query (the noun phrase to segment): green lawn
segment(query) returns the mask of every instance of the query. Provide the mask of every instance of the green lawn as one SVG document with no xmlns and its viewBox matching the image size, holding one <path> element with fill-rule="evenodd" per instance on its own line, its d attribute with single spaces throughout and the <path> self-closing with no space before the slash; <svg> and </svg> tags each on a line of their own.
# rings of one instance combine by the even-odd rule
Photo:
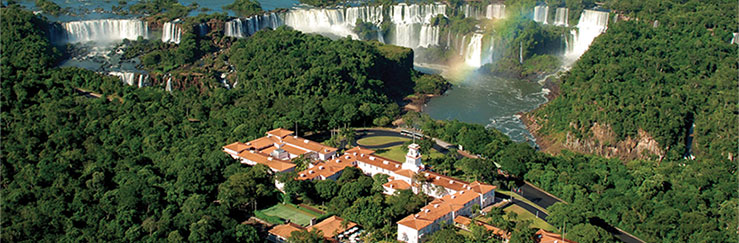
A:
<svg viewBox="0 0 739 243">
<path fill-rule="evenodd" d="M 278 217 L 303 226 L 309 225 L 312 218 L 319 218 L 321 215 L 305 210 L 299 210 L 296 206 L 288 204 L 283 204 L 279 203 L 271 207 L 263 210 L 262 211 L 263 213 L 270 216 Z"/>
<path fill-rule="evenodd" d="M 375 150 L 377 155 L 391 159 L 400 162 L 404 162 L 406 153 L 403 149 L 403 145 L 397 145 L 399 146 L 394 146 L 387 149 L 379 149 Z M 432 158 L 436 158 L 443 157 L 443 154 L 431 148 L 431 152 L 429 155 L 425 154 L 422 155 L 424 161 Z"/>
<path fill-rule="evenodd" d="M 408 138 L 403 137 L 385 136 L 374 136 L 372 137 L 368 137 L 357 140 L 357 143 L 360 145 L 372 146 L 381 145 L 394 142 L 405 142 L 411 140 Z"/>
<path fill-rule="evenodd" d="M 552 226 L 543 220 L 537 217 L 533 214 L 523 208 L 516 205 L 510 205 L 504 209 L 504 212 L 508 212 L 511 211 L 515 212 L 518 216 L 517 215 L 517 220 L 532 220 L 531 228 L 537 228 L 546 230 L 552 232 L 556 231 L 556 228 Z M 503 217 L 507 219 L 506 215 Z"/>
</svg>

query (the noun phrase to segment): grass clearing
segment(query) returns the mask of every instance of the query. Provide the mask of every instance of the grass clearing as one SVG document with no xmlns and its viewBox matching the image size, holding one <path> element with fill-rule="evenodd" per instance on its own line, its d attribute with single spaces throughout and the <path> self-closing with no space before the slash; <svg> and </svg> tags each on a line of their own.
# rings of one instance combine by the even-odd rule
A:
<svg viewBox="0 0 739 243">
<path fill-rule="evenodd" d="M 405 142 L 411 140 L 408 138 L 403 137 L 387 136 L 371 136 L 373 137 L 368 137 L 357 140 L 358 145 L 373 146 L 382 145 L 384 144 L 396 142 Z"/>
<path fill-rule="evenodd" d="M 521 220 L 528 220 L 532 221 L 531 228 L 537 228 L 546 230 L 552 232 L 556 232 L 556 228 L 552 226 L 543 220 L 535 216 L 535 215 L 521 207 L 516 205 L 510 205 L 503 210 L 507 213 L 511 211 L 516 213 L 518 215 L 516 220 L 520 221 Z M 507 215 L 503 217 L 508 220 Z"/>
<path fill-rule="evenodd" d="M 290 204 L 282 204 L 280 203 L 268 208 L 261 211 L 266 215 L 277 217 L 304 226 L 309 225 L 312 218 L 318 218 L 321 216 L 308 210 L 303 210 L 299 209 L 295 206 Z"/>
<path fill-rule="evenodd" d="M 376 155 L 388 158 L 396 161 L 403 162 L 405 161 L 405 156 L 407 152 L 403 150 L 403 145 L 394 146 L 386 149 L 376 149 Z M 431 154 L 422 154 L 422 158 L 424 161 L 428 160 L 432 158 L 439 158 L 444 156 L 443 154 L 431 148 Z"/>
<path fill-rule="evenodd" d="M 530 205 L 548 214 L 549 214 L 548 210 L 546 210 L 546 208 L 541 207 L 520 195 L 512 192 L 510 191 L 496 190 L 495 193 L 498 194 L 503 194 L 507 196 L 503 198 L 510 198 L 511 195 L 517 200 L 525 202 Z"/>
</svg>

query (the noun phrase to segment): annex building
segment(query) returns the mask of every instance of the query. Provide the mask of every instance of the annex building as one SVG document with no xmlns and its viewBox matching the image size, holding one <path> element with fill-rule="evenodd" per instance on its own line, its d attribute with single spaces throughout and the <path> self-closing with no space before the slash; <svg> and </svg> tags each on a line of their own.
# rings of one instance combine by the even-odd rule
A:
<svg viewBox="0 0 739 243">
<path fill-rule="evenodd" d="M 337 156 L 337 149 L 294 136 L 294 132 L 284 129 L 277 129 L 267 132 L 267 136 L 244 143 L 236 142 L 223 147 L 223 151 L 247 165 L 264 164 L 277 173 L 294 171 L 296 165 L 290 161 L 301 155 L 314 159 L 306 170 L 297 172 L 297 180 L 337 180 L 346 167 L 356 167 L 368 175 L 385 174 L 389 176 L 388 181 L 383 185 L 384 193 L 390 195 L 399 190 L 410 189 L 415 193 L 423 192 L 435 199 L 415 214 L 409 215 L 398 222 L 398 241 L 417 243 L 422 241 L 424 237 L 440 229 L 442 224 L 453 224 L 456 217 L 472 215 L 475 204 L 481 209 L 494 203 L 494 186 L 478 182 L 467 182 L 426 170 L 423 164 L 419 144 L 410 144 L 403 163 L 375 155 L 375 151 L 359 147 L 354 147 Z M 286 229 L 290 226 L 282 226 Z"/>
</svg>

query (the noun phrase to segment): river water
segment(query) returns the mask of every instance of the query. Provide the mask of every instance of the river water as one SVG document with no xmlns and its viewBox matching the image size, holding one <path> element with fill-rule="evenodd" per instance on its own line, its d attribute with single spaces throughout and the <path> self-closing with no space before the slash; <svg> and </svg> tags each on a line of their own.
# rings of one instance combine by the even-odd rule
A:
<svg viewBox="0 0 739 243">
<path fill-rule="evenodd" d="M 498 77 L 478 70 L 468 71 L 461 74 L 448 74 L 438 67 L 430 67 L 417 64 L 416 69 L 425 73 L 440 73 L 455 85 L 442 96 L 433 98 L 423 107 L 423 111 L 435 119 L 446 120 L 456 120 L 484 125 L 489 128 L 495 128 L 504 133 L 515 141 L 522 142 L 527 141 L 533 145 L 535 140 L 520 120 L 517 113 L 530 111 L 547 101 L 546 95 L 549 91 L 545 89 L 538 83 L 525 80 L 520 80 Z"/>
</svg>

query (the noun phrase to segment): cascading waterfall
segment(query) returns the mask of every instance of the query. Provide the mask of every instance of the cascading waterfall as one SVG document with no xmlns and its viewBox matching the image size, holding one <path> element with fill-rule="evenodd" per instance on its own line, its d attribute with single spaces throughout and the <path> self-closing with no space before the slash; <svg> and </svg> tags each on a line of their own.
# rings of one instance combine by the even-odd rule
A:
<svg viewBox="0 0 739 243">
<path fill-rule="evenodd" d="M 60 24 L 62 28 L 61 33 L 56 33 L 52 38 L 55 43 L 73 43 L 93 41 L 102 42 L 111 42 L 126 39 L 134 40 L 141 36 L 147 39 L 148 35 L 148 27 L 145 21 L 134 19 L 102 19 L 98 20 L 73 21 Z"/>
<path fill-rule="evenodd" d="M 203 36 L 207 35 L 207 34 L 210 30 L 209 26 L 205 23 L 201 23 L 197 25 L 198 34 L 199 36 Z"/>
<path fill-rule="evenodd" d="M 122 72 L 112 71 L 108 73 L 108 74 L 112 76 L 116 76 L 120 78 L 122 82 L 123 82 L 129 85 L 134 85 L 134 84 L 136 73 L 128 72 Z"/>
<path fill-rule="evenodd" d="M 148 81 L 149 77 L 148 75 L 139 73 L 122 71 L 110 71 L 107 75 L 115 76 L 119 77 L 123 83 L 125 83 L 128 85 L 132 86 L 137 85 L 135 86 L 142 87 L 147 86 L 149 85 Z"/>
<path fill-rule="evenodd" d="M 468 66 L 476 68 L 488 63 L 492 63 L 492 58 L 494 47 L 492 37 L 487 44 L 484 40 L 484 35 L 479 33 L 474 33 L 470 39 L 469 43 L 466 46 L 463 51 L 463 55 L 464 61 Z"/>
<path fill-rule="evenodd" d="M 465 18 L 486 19 L 500 19 L 505 18 L 505 5 L 501 4 L 491 4 L 481 8 L 477 7 L 473 5 L 465 5 L 462 7 Z"/>
<path fill-rule="evenodd" d="M 547 6 L 537 6 L 534 8 L 534 12 L 533 19 L 534 21 L 539 23 L 548 24 L 548 15 L 549 7 Z"/>
<path fill-rule="evenodd" d="M 165 88 L 166 91 L 171 92 L 172 90 L 172 84 L 171 86 L 172 77 L 169 77 L 167 80 Z"/>
<path fill-rule="evenodd" d="M 345 9 L 295 9 L 285 14 L 284 19 L 285 25 L 292 27 L 293 29 L 308 33 L 317 33 L 332 34 L 340 37 L 351 36 L 356 39 L 359 37 L 353 32 L 352 27 L 355 23 L 356 19 L 350 20 L 345 19 L 344 12 Z"/>
<path fill-rule="evenodd" d="M 477 67 L 481 66 L 482 46 L 482 34 L 475 33 L 470 39 L 470 41 L 465 51 L 464 55 L 465 63 L 470 66 Z"/>
<path fill-rule="evenodd" d="M 440 4 L 418 5 L 413 5 L 399 4 L 391 7 L 389 15 L 394 26 L 393 30 L 389 39 L 388 43 L 410 48 L 425 47 L 432 45 L 438 45 L 439 41 L 439 28 L 430 24 L 431 20 L 438 15 L 445 15 L 446 5 Z"/>
<path fill-rule="evenodd" d="M 356 20 L 360 19 L 364 22 L 373 23 L 371 24 L 380 25 L 383 21 L 383 6 L 362 6 L 360 7 L 350 7 L 345 10 L 345 20 L 347 20 L 349 25 L 354 25 Z"/>
<path fill-rule="evenodd" d="M 180 21 L 176 20 L 173 22 L 167 22 L 163 24 L 162 42 L 168 43 L 169 42 L 177 44 L 181 43 L 180 42 L 182 32 L 182 28 L 181 27 L 178 23 Z"/>
<path fill-rule="evenodd" d="M 557 8 L 556 11 L 554 21 L 554 25 L 561 26 L 566 26 L 570 25 L 568 23 L 569 9 L 567 8 Z"/>
<path fill-rule="evenodd" d="M 491 19 L 502 19 L 506 17 L 505 10 L 505 5 L 501 4 L 492 4 L 487 6 L 486 17 L 486 18 Z"/>
<path fill-rule="evenodd" d="M 566 57 L 571 60 L 576 60 L 587 50 L 594 39 L 601 34 L 606 31 L 609 18 L 609 13 L 607 12 L 591 10 L 584 10 L 577 25 L 577 29 L 572 31 L 572 41 L 568 43 Z"/>
<path fill-rule="evenodd" d="M 267 28 L 275 29 L 283 24 L 280 18 L 274 13 L 270 13 L 272 14 L 258 15 L 243 19 L 239 18 L 226 22 L 224 31 L 224 35 L 226 36 L 242 38 L 253 35 L 256 32 L 262 29 Z"/>
<path fill-rule="evenodd" d="M 423 24 L 421 27 L 418 46 L 426 48 L 426 47 L 433 46 L 437 46 L 439 45 L 439 41 L 440 27 L 438 26 L 432 26 L 428 24 Z"/>
</svg>

